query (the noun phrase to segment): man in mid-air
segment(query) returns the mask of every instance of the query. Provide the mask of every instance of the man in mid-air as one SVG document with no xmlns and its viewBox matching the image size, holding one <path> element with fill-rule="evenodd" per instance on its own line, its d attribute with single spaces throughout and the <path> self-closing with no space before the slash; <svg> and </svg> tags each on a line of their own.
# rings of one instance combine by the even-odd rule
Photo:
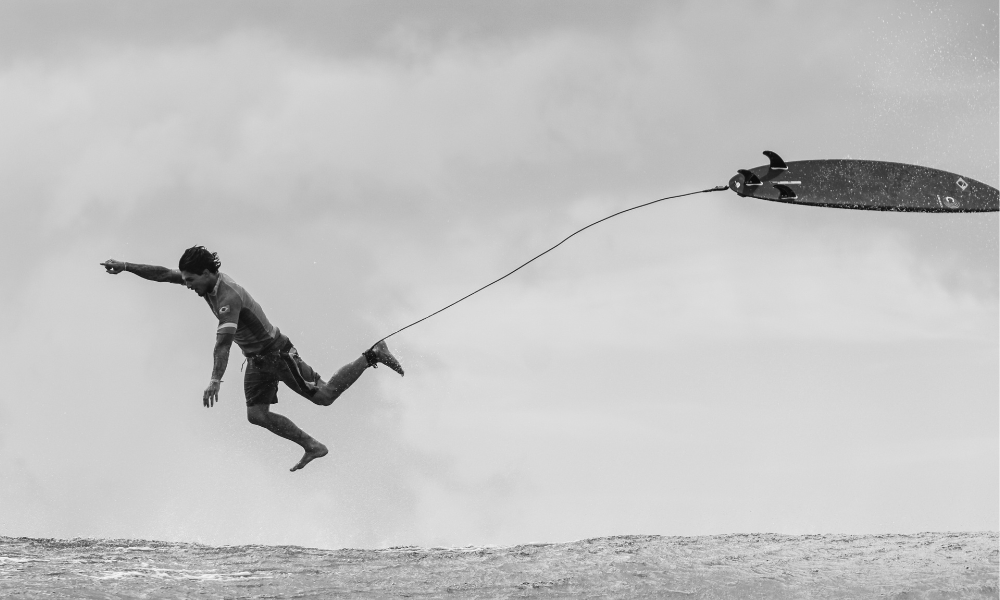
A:
<svg viewBox="0 0 1000 600">
<path fill-rule="evenodd" d="M 404 373 L 400 364 L 382 340 L 355 360 L 345 365 L 326 382 L 300 358 L 291 341 L 269 322 L 263 311 L 246 290 L 227 275 L 218 271 L 221 264 L 216 254 L 201 246 L 195 246 L 184 251 L 176 271 L 163 267 L 123 262 L 111 259 L 101 263 L 109 274 L 117 275 L 125 270 L 152 281 L 182 284 L 205 299 L 219 321 L 214 352 L 214 363 L 210 383 L 203 394 L 204 407 L 212 407 L 217 400 L 223 376 L 227 367 L 231 344 L 235 340 L 247 358 L 244 387 L 249 421 L 301 446 L 305 452 L 302 458 L 290 471 L 296 471 L 328 453 L 327 447 L 297 427 L 290 419 L 270 411 L 270 405 L 277 402 L 277 385 L 279 380 L 297 393 L 318 405 L 329 406 L 369 368 L 381 363 L 400 374 Z"/>
</svg>

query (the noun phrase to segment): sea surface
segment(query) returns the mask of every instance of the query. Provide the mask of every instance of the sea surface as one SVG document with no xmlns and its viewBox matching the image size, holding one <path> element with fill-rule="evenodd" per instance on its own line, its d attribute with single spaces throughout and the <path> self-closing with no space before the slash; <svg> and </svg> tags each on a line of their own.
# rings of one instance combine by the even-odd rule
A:
<svg viewBox="0 0 1000 600">
<path fill-rule="evenodd" d="M 135 540 L 85 539 L 63 540 L 0 537 L 0 598 L 141 598 L 145 599 L 216 598 L 627 598 L 686 599 L 743 598 L 961 599 L 998 598 L 998 536 L 997 532 L 865 536 L 748 534 L 695 537 L 629 536 L 590 539 L 577 542 L 496 547 L 436 548 L 402 547 L 374 550 L 326 550 L 287 546 L 215 546 Z"/>
</svg>

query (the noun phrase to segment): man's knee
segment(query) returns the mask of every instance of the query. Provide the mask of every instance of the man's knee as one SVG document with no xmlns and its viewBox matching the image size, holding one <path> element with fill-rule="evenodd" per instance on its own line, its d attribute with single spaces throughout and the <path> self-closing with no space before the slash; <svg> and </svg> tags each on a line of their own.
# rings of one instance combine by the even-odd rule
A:
<svg viewBox="0 0 1000 600">
<path fill-rule="evenodd" d="M 264 426 L 267 420 L 270 405 L 264 404 L 262 405 L 252 405 L 247 407 L 247 418 L 250 423 L 260 426 Z"/>
<path fill-rule="evenodd" d="M 340 390 L 334 390 L 324 386 L 318 389 L 312 397 L 311 401 L 318 405 L 325 406 L 330 406 L 340 395 Z"/>
</svg>

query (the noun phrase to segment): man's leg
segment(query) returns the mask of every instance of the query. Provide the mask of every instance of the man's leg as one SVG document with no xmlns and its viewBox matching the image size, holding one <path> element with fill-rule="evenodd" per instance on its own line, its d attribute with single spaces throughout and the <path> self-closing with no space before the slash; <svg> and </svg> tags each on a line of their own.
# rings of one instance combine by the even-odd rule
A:
<svg viewBox="0 0 1000 600">
<path fill-rule="evenodd" d="M 266 429 L 279 436 L 299 444 L 304 449 L 305 453 L 301 460 L 289 470 L 294 471 L 301 469 L 314 459 L 324 456 L 329 452 L 326 446 L 314 439 L 299 428 L 289 419 L 279 414 L 270 412 L 270 404 L 255 404 L 247 407 L 247 417 L 250 422 Z"/>
<path fill-rule="evenodd" d="M 403 370 L 397 359 L 392 355 L 384 341 L 380 341 L 370 350 L 357 359 L 345 365 L 332 376 L 325 386 L 321 387 L 311 399 L 314 403 L 326 406 L 331 404 L 358 379 L 367 368 L 378 363 L 386 365 L 403 376 Z"/>
<path fill-rule="evenodd" d="M 338 370 L 323 387 L 320 388 L 311 399 L 314 403 L 325 406 L 329 406 L 345 391 L 354 383 L 369 366 L 367 360 L 362 356 L 357 359 L 345 365 Z"/>
</svg>

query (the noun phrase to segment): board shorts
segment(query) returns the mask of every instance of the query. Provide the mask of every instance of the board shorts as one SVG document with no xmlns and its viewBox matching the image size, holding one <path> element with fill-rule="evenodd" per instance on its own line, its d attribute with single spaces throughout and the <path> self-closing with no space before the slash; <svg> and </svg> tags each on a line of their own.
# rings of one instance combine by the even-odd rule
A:
<svg viewBox="0 0 1000 600">
<path fill-rule="evenodd" d="M 247 356 L 247 367 L 244 377 L 244 389 L 247 406 L 277 403 L 277 390 L 279 381 L 301 396 L 311 400 L 324 383 L 319 374 L 301 359 L 290 341 L 286 337 L 278 349 L 269 352 Z"/>
</svg>

